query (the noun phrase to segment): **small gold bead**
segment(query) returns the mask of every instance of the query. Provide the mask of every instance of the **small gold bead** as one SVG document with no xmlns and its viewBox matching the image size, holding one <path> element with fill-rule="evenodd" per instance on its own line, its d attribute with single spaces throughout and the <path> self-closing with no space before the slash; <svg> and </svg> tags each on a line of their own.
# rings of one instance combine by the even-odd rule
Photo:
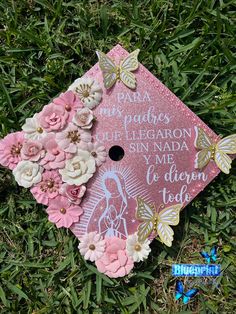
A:
<svg viewBox="0 0 236 314">
<path fill-rule="evenodd" d="M 136 251 L 141 251 L 141 245 L 140 244 L 136 244 L 135 247 L 134 247 Z"/>
<path fill-rule="evenodd" d="M 53 181 L 48 181 L 47 184 L 48 187 L 51 188 L 53 187 L 54 183 Z"/>
<path fill-rule="evenodd" d="M 61 208 L 60 211 L 63 215 L 64 214 L 66 213 L 66 209 L 65 208 Z"/>
<path fill-rule="evenodd" d="M 94 244 L 90 244 L 89 247 L 90 250 L 95 250 L 95 245 Z"/>
<path fill-rule="evenodd" d="M 38 133 L 43 133 L 43 129 L 40 127 L 38 127 L 37 130 Z"/>
</svg>

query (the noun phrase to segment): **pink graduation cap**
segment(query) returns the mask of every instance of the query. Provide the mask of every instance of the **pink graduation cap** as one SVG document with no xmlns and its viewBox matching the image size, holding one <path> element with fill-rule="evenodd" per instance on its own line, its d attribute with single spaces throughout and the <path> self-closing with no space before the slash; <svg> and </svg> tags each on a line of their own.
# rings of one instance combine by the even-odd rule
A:
<svg viewBox="0 0 236 314">
<path fill-rule="evenodd" d="M 99 271 L 112 278 L 126 276 L 137 262 L 144 260 L 150 252 L 149 242 L 157 236 L 166 246 L 171 246 L 174 240 L 174 233 L 172 226 L 178 225 L 180 211 L 222 171 L 229 174 L 232 159 L 229 155 L 236 154 L 236 134 L 221 139 L 164 85 L 147 70 L 143 65 L 138 63 L 139 50 L 129 53 L 118 44 L 106 55 L 101 52 L 97 52 L 99 60 L 83 77 L 76 80 L 65 93 L 62 93 L 31 118 L 27 118 L 20 132 L 10 134 L 0 141 L 0 163 L 12 170 L 18 184 L 30 189 L 37 202 L 45 205 L 49 220 L 58 226 L 69 228 L 79 240 L 79 250 L 85 259 L 95 263 Z"/>
<path fill-rule="evenodd" d="M 97 231 L 106 237 L 115 236 L 124 239 L 137 231 L 140 221 L 136 218 L 137 198 L 141 198 L 148 204 L 155 204 L 156 210 L 161 210 L 161 206 L 168 207 L 174 204 L 180 204 L 184 207 L 217 176 L 219 170 L 213 161 L 202 170 L 195 169 L 195 159 L 197 151 L 194 143 L 196 135 L 196 127 L 203 129 L 210 138 L 217 141 L 218 136 L 164 85 L 141 64 L 136 71 L 132 72 L 136 79 L 136 89 L 130 89 L 121 81 L 116 81 L 110 89 L 105 89 L 103 81 L 103 75 L 98 62 L 84 75 L 96 79 L 103 88 L 103 96 L 101 102 L 94 111 L 97 120 L 94 132 L 95 140 L 104 144 L 108 155 L 106 160 L 89 183 L 86 196 L 83 201 L 82 205 L 84 212 L 79 223 L 73 225 L 72 230 L 79 239 L 87 232 Z M 117 65 L 130 54 L 118 44 L 107 54 L 113 61 Z"/>
</svg>

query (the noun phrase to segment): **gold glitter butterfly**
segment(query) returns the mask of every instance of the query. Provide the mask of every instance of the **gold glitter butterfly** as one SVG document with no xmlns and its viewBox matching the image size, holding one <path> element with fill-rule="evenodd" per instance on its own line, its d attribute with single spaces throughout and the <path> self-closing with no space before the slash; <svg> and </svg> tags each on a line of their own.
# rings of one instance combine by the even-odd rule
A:
<svg viewBox="0 0 236 314">
<path fill-rule="evenodd" d="M 182 207 L 182 204 L 178 204 L 165 208 L 158 213 L 157 212 L 154 204 L 150 205 L 145 202 L 142 198 L 138 197 L 137 199 L 138 205 L 136 216 L 137 219 L 142 221 L 138 228 L 138 238 L 141 243 L 146 240 L 153 231 L 158 234 L 162 242 L 166 245 L 170 247 L 172 244 L 174 232 L 170 225 L 173 226 L 178 225 L 179 221 L 179 213 Z"/>
<path fill-rule="evenodd" d="M 226 154 L 236 154 L 236 134 L 231 135 L 221 139 L 218 143 L 214 143 L 207 135 L 204 130 L 198 127 L 195 127 L 196 136 L 194 144 L 196 148 L 200 150 L 196 155 L 195 164 L 195 168 L 201 169 L 207 165 L 211 159 L 214 160 L 219 169 L 224 173 L 228 174 L 231 167 L 232 159 Z"/>
<path fill-rule="evenodd" d="M 131 89 L 135 89 L 136 87 L 136 80 L 135 76 L 132 72 L 138 69 L 139 64 L 137 58 L 140 50 L 138 49 L 130 53 L 125 59 L 121 61 L 119 65 L 117 66 L 112 59 L 102 52 L 98 51 L 96 51 L 97 57 L 98 55 L 100 69 L 102 70 L 103 74 L 103 79 L 105 88 L 109 89 L 110 88 L 114 85 L 117 80 L 121 80 L 125 85 Z"/>
</svg>

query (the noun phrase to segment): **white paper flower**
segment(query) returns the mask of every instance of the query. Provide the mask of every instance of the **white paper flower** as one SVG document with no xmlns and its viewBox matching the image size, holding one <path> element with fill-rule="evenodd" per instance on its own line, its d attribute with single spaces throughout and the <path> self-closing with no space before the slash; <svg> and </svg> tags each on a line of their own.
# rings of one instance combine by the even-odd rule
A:
<svg viewBox="0 0 236 314">
<path fill-rule="evenodd" d="M 150 242 L 150 241 L 146 239 L 144 242 L 140 243 L 138 240 L 138 236 L 136 233 L 132 235 L 129 235 L 126 241 L 126 249 L 128 253 L 129 256 L 133 258 L 134 262 L 137 262 L 142 261 L 147 258 L 151 250 L 149 246 Z"/>
<path fill-rule="evenodd" d="M 35 140 L 39 140 L 46 136 L 48 134 L 43 129 L 39 123 L 38 118 L 38 113 L 36 113 L 32 118 L 28 118 L 25 120 L 25 124 L 22 127 L 22 128 L 25 133 L 25 138 Z"/>
<path fill-rule="evenodd" d="M 78 185 L 80 185 L 86 183 L 93 175 L 96 169 L 95 165 L 95 161 L 88 151 L 86 151 L 78 149 L 77 154 L 73 158 L 66 161 L 66 164 L 64 169 L 60 169 L 59 171 L 62 176 L 62 180 L 67 183 L 73 185 L 73 184 Z"/>
<path fill-rule="evenodd" d="M 105 250 L 105 240 L 103 240 L 102 236 L 96 232 L 91 232 L 89 233 L 84 235 L 82 238 L 78 247 L 80 251 L 81 255 L 83 255 L 85 260 L 89 260 L 93 262 L 100 258 L 103 254 Z"/>
<path fill-rule="evenodd" d="M 43 168 L 41 167 L 36 163 L 29 161 L 27 161 L 23 160 L 25 161 L 20 161 L 17 165 L 13 170 L 13 174 L 15 178 L 15 179 L 19 185 L 24 187 L 27 188 L 31 187 L 32 185 L 37 183 L 41 181 L 41 175 L 43 171 Z"/>
<path fill-rule="evenodd" d="M 91 78 L 87 77 L 83 78 L 80 78 L 74 81 L 74 82 L 69 88 L 69 90 L 71 90 L 75 92 L 79 95 L 80 99 L 83 103 L 85 107 L 87 107 L 91 109 L 98 105 L 100 103 L 102 96 L 102 89 L 97 81 Z"/>
<path fill-rule="evenodd" d="M 82 148 L 90 153 L 91 155 L 95 160 L 97 166 L 101 166 L 106 160 L 107 155 L 105 146 L 104 146 L 98 142 L 93 142 L 95 143 L 90 142 L 89 143 L 85 143 Z"/>
<path fill-rule="evenodd" d="M 75 114 L 72 120 L 73 123 L 83 129 L 90 129 L 92 128 L 94 116 L 92 111 L 89 108 L 85 107 L 86 108 L 79 109 Z"/>
</svg>

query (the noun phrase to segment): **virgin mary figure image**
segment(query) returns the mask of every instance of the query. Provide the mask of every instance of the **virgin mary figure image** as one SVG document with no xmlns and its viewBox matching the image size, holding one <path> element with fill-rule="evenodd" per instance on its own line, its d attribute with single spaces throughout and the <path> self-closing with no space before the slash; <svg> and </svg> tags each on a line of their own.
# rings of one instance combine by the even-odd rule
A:
<svg viewBox="0 0 236 314">
<path fill-rule="evenodd" d="M 102 174 L 100 181 L 101 197 L 93 211 L 94 213 L 91 218 L 89 225 L 94 229 L 96 220 L 97 228 L 98 232 L 106 237 L 110 237 L 114 236 L 122 238 L 126 238 L 130 233 L 130 224 L 131 223 L 127 224 L 129 218 L 134 217 L 136 208 L 136 200 L 127 192 L 124 179 L 122 175 L 119 171 L 113 170 L 108 170 Z"/>
<path fill-rule="evenodd" d="M 98 221 L 98 225 L 99 233 L 103 234 L 108 237 L 115 236 L 122 237 L 122 233 L 126 238 L 128 234 L 127 229 L 126 220 L 123 216 L 128 204 L 126 194 L 124 190 L 124 184 L 121 183 L 122 178 L 119 178 L 118 174 L 113 171 L 108 171 L 103 174 L 101 183 L 102 185 L 102 189 L 104 192 L 104 199 L 105 203 L 104 206 L 104 210 L 100 217 Z"/>
</svg>

